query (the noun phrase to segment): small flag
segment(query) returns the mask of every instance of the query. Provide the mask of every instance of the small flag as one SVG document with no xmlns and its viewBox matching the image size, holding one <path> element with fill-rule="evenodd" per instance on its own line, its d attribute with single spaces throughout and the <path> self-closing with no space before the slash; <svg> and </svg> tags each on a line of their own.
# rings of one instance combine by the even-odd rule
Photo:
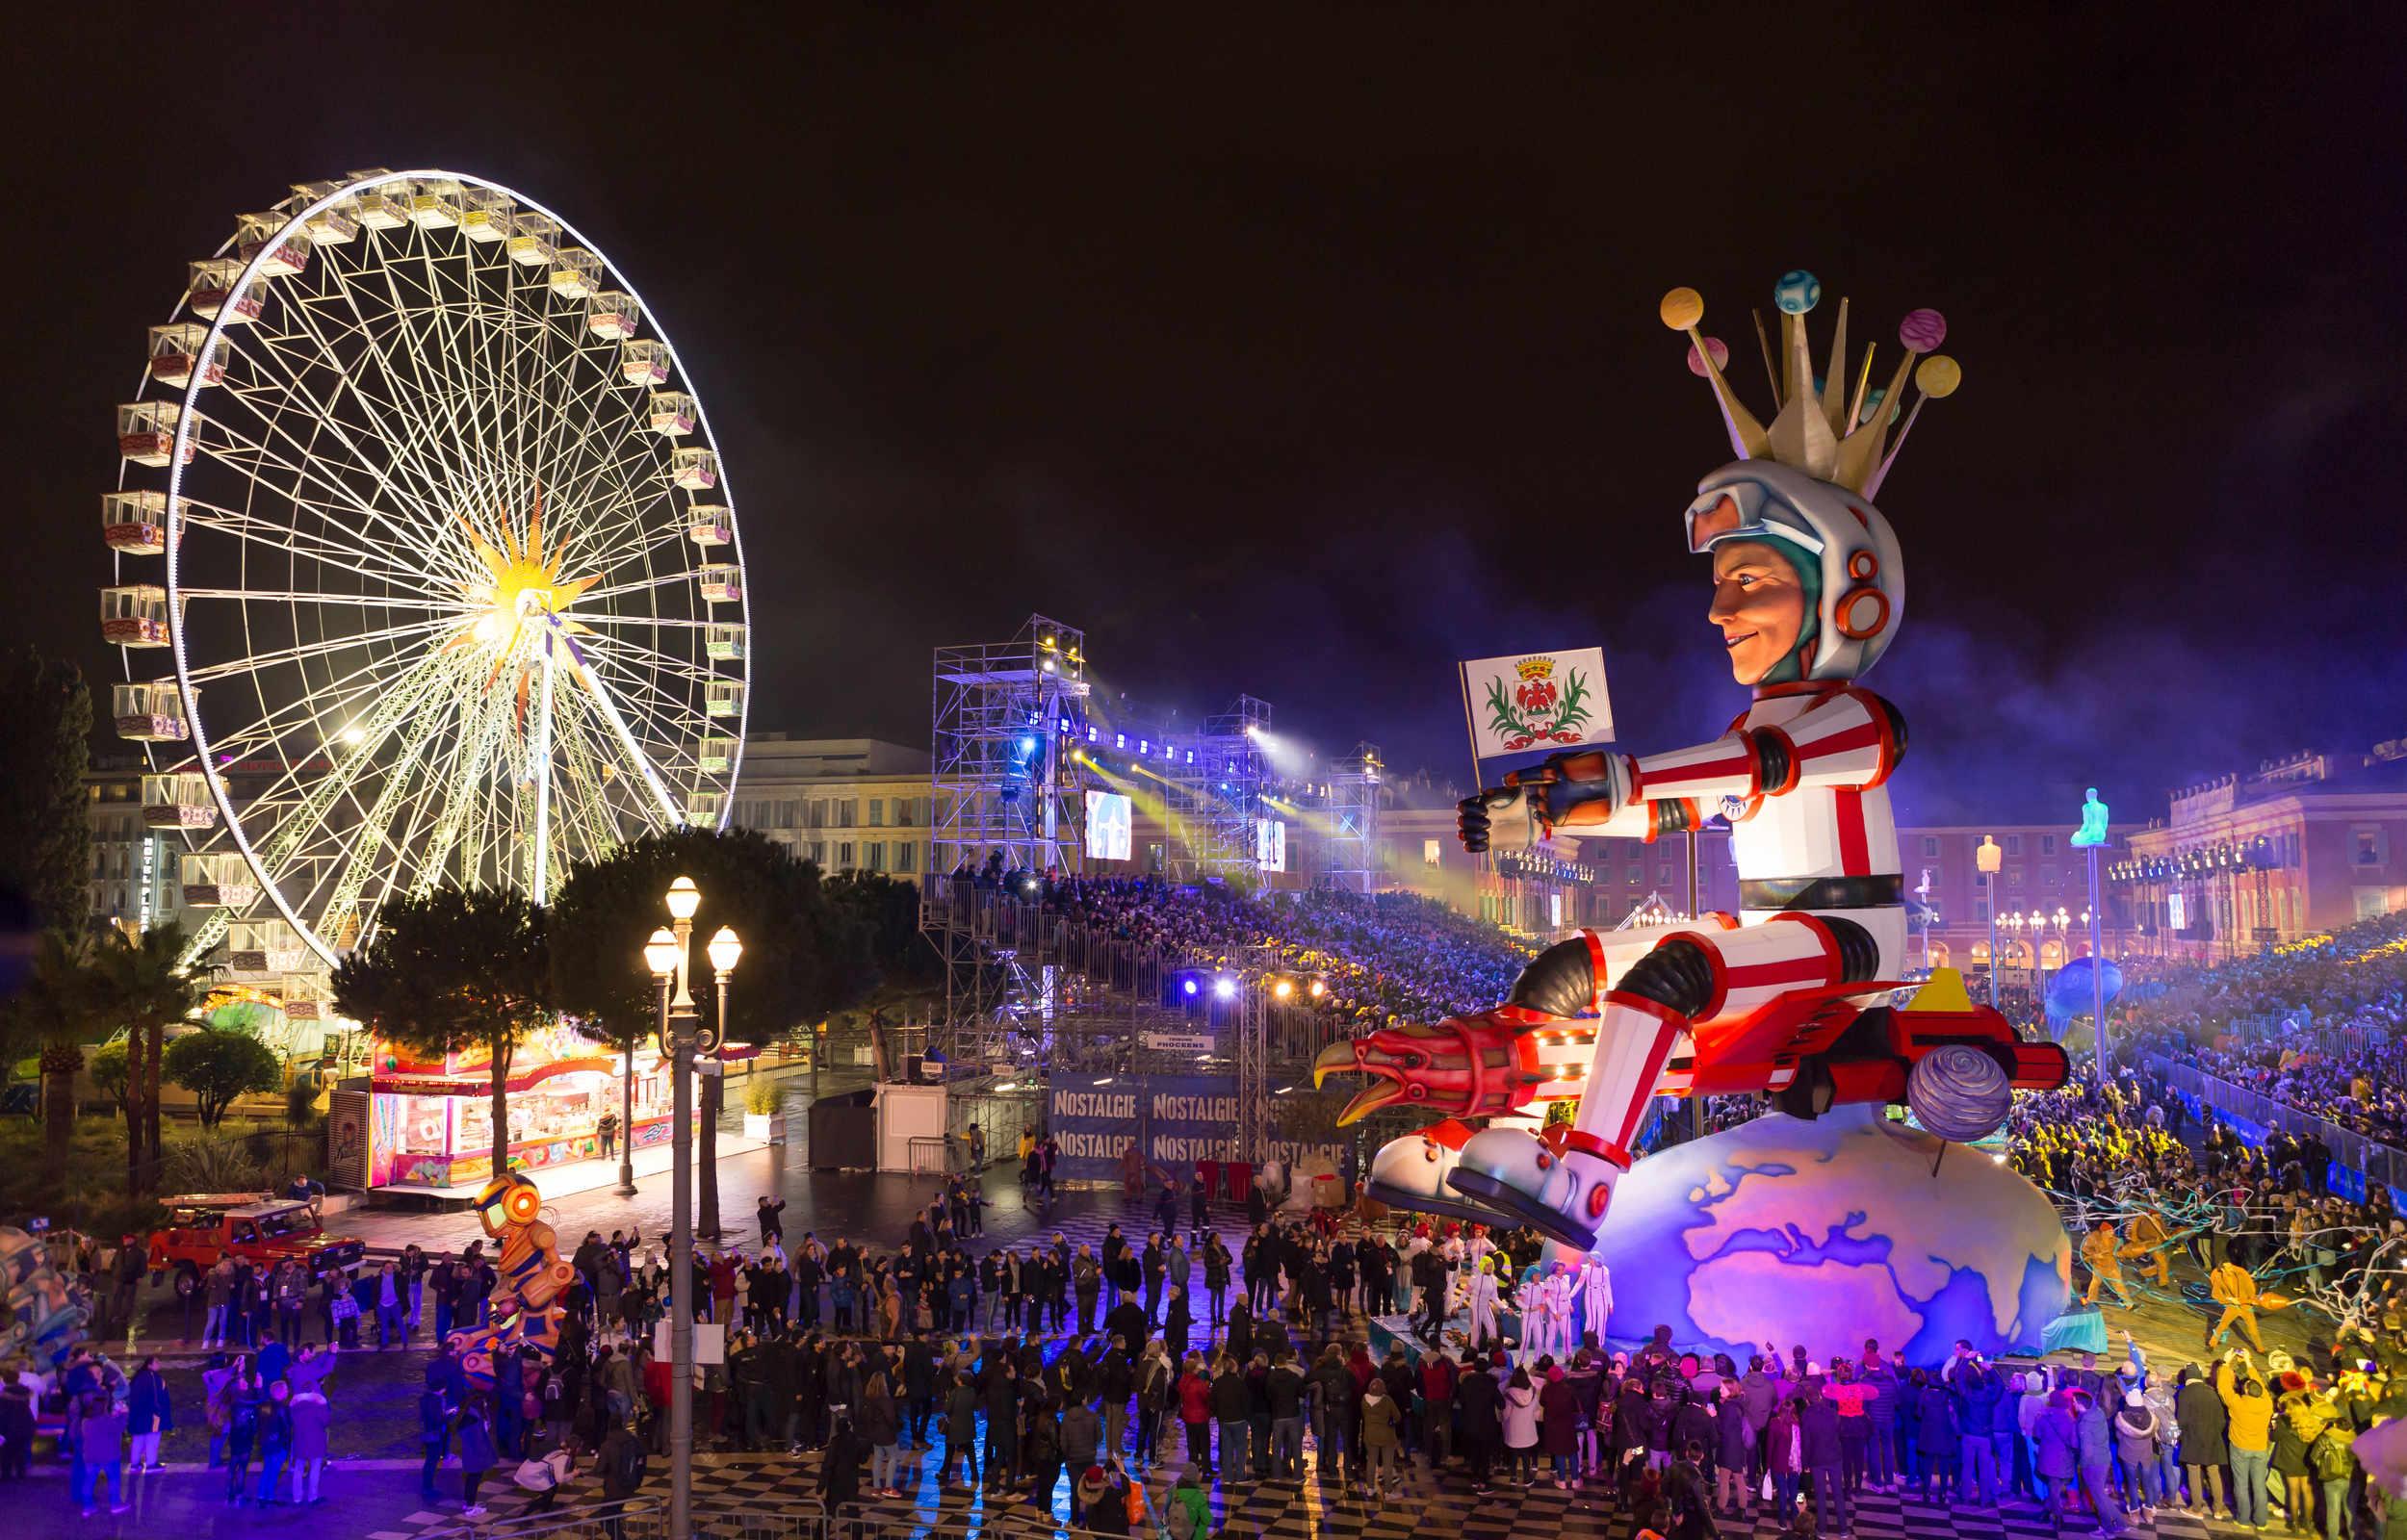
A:
<svg viewBox="0 0 2407 1540">
<path fill-rule="evenodd" d="M 1602 649 L 1515 654 L 1462 663 L 1465 700 L 1476 758 L 1614 741 Z"/>
</svg>

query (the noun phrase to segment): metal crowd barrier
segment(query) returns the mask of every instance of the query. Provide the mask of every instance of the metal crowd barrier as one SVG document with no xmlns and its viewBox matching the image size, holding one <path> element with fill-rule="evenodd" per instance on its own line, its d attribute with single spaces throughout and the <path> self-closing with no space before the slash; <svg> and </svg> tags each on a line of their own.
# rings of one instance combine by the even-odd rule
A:
<svg viewBox="0 0 2407 1540">
<path fill-rule="evenodd" d="M 2337 1164 L 2362 1173 L 2368 1183 L 2407 1189 L 2407 1153 L 2338 1124 L 2152 1052 L 2144 1057 L 2152 1072 L 2200 1104 L 2266 1129 L 2281 1128 L 2294 1135 L 2313 1134 L 2321 1139 Z"/>
</svg>

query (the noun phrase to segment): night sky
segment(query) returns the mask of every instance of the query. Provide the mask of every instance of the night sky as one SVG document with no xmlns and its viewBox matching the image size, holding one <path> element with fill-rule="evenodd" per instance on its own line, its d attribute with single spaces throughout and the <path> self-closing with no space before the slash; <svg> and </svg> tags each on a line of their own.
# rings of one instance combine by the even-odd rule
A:
<svg viewBox="0 0 2407 1540">
<path fill-rule="evenodd" d="M 1594 13 L 1134 7 L 1138 19 L 1040 8 L 485 6 L 49 8 L 18 22 L 6 435 L 27 541 L 11 623 L 111 678 L 91 597 L 107 573 L 93 504 L 116 475 L 109 420 L 194 258 L 294 182 L 363 166 L 443 166 L 520 187 L 571 218 L 646 292 L 710 410 L 743 521 L 757 635 L 755 728 L 926 742 L 931 646 L 1006 636 L 1033 609 L 1083 626 L 1102 682 L 1194 711 L 1260 694 L 1283 730 L 1334 752 L 1372 737 L 1396 768 L 1464 773 L 1453 660 L 1533 647 L 1605 645 L 1624 744 L 1645 750 L 1717 734 L 1740 706 L 1678 520 L 1695 479 L 1729 457 L 1707 394 L 1654 314 L 1666 287 L 1697 286 L 1750 403 L 1771 413 L 1746 316 L 1787 267 L 1810 267 L 1889 360 L 1906 308 L 1943 309 L 1965 386 L 1926 412 L 1879 500 L 1902 534 L 1911 588 L 1903 635 L 1869 681 L 1908 715 L 1913 750 L 1895 784 L 1906 819 L 2074 815 L 2088 780 L 2123 813 L 2161 809 L 2164 787 L 2310 744 L 2358 747 L 2407 732 L 2407 232 L 2397 13 L 2129 7 L 1975 20 L 1936 7 Z"/>
</svg>

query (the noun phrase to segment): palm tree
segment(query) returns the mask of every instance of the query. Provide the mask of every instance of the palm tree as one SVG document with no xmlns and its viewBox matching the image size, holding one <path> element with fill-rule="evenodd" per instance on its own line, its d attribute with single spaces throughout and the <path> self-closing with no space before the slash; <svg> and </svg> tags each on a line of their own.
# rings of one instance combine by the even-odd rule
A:
<svg viewBox="0 0 2407 1540">
<path fill-rule="evenodd" d="M 75 1113 L 74 1080 L 83 1067 L 82 1045 L 93 1023 L 94 986 L 90 963 L 91 946 L 88 938 L 53 929 L 40 936 L 28 981 L 9 1007 L 10 1035 L 18 1044 L 39 1045 L 39 1066 L 43 1077 L 44 1177 L 50 1191 L 62 1191 L 66 1180 Z"/>
<path fill-rule="evenodd" d="M 128 1195 L 139 1196 L 153 1185 L 163 1153 L 160 1091 L 167 1024 L 188 1017 L 206 996 L 207 983 L 182 964 L 188 937 L 180 925 L 169 921 L 131 937 L 118 931 L 98 945 L 91 970 L 96 984 L 97 1004 L 108 1025 L 122 1025 L 129 1034 L 128 1081 L 129 1122 Z"/>
</svg>

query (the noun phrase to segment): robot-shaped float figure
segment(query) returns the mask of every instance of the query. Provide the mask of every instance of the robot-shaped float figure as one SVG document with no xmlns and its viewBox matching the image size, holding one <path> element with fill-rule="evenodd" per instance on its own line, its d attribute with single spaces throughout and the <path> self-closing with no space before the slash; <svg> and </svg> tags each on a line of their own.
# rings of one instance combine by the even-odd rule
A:
<svg viewBox="0 0 2407 1540">
<path fill-rule="evenodd" d="M 1752 702 L 1721 739 L 1655 755 L 1565 752 L 1460 804 L 1460 836 L 1468 851 L 1517 849 L 1557 834 L 1654 839 L 1725 815 L 1740 881 L 1740 911 L 1665 934 L 1580 933 L 1538 955 L 1499 1007 L 1478 1014 L 1378 1032 L 1325 1051 L 1315 1070 L 1370 1076 L 1340 1120 L 1398 1102 L 1451 1116 L 1379 1151 L 1366 1189 L 1391 1206 L 1524 1223 L 1567 1245 L 1592 1246 L 1652 1096 L 1766 1091 L 1780 1111 L 1812 1117 L 1840 1103 L 1905 1102 L 1931 1132 L 1964 1142 L 2002 1124 L 2014 1089 L 2061 1086 L 2069 1065 L 2057 1045 L 2022 1042 L 2001 1015 L 1969 1000 L 1955 975 L 1944 973 L 1904 1007 L 1890 1007 L 1907 937 L 1902 869 L 1885 783 L 1905 751 L 1906 728 L 1897 708 L 1856 682 L 1890 647 L 1902 624 L 1905 589 L 1898 538 L 1873 500 L 1927 398 L 1947 397 L 1960 381 L 1937 311 L 1913 310 L 1899 329 L 1904 354 L 1885 392 L 1872 390 L 1868 348 L 1850 386 L 1843 299 L 1825 378 L 1815 378 L 1803 318 L 1821 296 L 1812 274 L 1795 270 L 1781 279 L 1779 411 L 1768 428 L 1743 406 L 1721 372 L 1729 349 L 1698 332 L 1703 300 L 1688 288 L 1665 295 L 1661 320 L 1690 338 L 1689 367 L 1710 383 L 1738 460 L 1704 477 L 1683 518 L 1689 550 L 1712 562 L 1711 622 Z M 1536 1121 L 1544 1101 L 1577 1099 L 1570 1121 Z M 1890 446 L 1909 374 L 1921 391 Z"/>
<path fill-rule="evenodd" d="M 565 1311 L 565 1294 L 576 1278 L 573 1265 L 558 1255 L 554 1227 L 541 1219 L 542 1194 L 531 1179 L 514 1172 L 491 1179 L 474 1205 L 484 1233 L 499 1244 L 498 1282 L 486 1326 L 453 1332 L 450 1340 L 470 1381 L 489 1389 L 495 1381 L 495 1361 L 511 1350 L 531 1347 L 547 1360 L 556 1352 Z"/>
</svg>

